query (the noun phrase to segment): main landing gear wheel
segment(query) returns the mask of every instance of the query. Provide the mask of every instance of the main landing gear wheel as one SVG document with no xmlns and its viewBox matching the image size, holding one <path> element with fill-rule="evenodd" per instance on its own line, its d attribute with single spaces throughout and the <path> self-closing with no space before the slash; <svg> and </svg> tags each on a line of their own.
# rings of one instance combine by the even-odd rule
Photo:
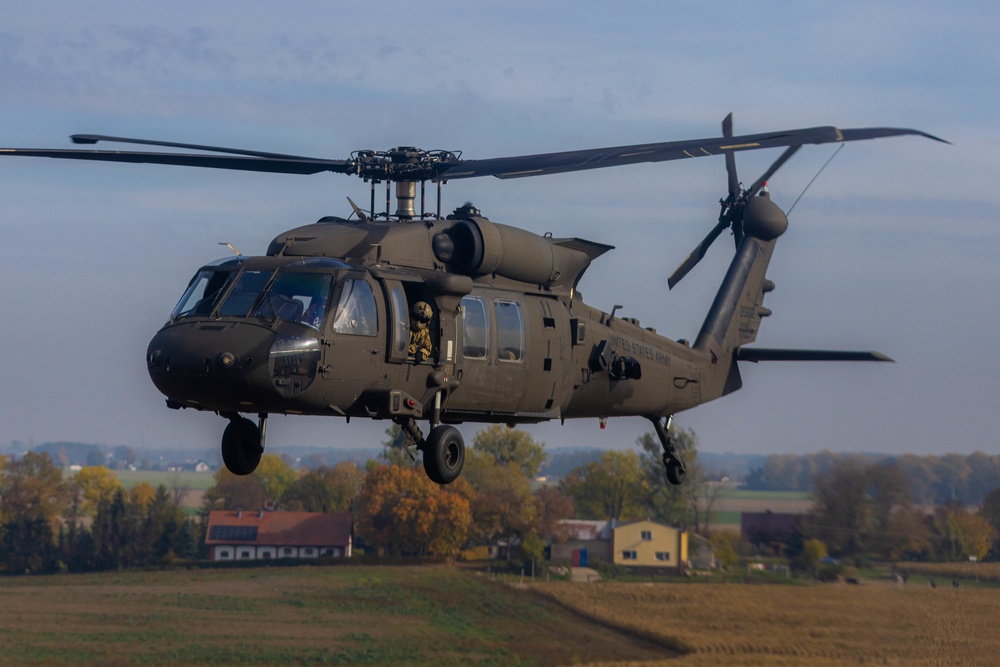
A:
<svg viewBox="0 0 1000 667">
<path fill-rule="evenodd" d="M 431 430 L 423 447 L 423 459 L 425 471 L 430 479 L 439 484 L 448 484 L 457 479 L 461 472 L 464 464 L 464 441 L 459 431 L 452 426 L 440 425 Z"/>
<path fill-rule="evenodd" d="M 263 451 L 262 440 L 260 428 L 250 420 L 239 416 L 230 418 L 230 422 L 224 431 L 221 448 L 223 460 L 227 468 L 235 475 L 249 475 L 258 467 Z"/>
<path fill-rule="evenodd" d="M 665 468 L 666 477 L 668 482 L 673 485 L 680 485 L 683 481 L 686 474 L 686 470 L 682 462 L 675 458 L 670 458 L 665 455 L 663 460 Z"/>
</svg>

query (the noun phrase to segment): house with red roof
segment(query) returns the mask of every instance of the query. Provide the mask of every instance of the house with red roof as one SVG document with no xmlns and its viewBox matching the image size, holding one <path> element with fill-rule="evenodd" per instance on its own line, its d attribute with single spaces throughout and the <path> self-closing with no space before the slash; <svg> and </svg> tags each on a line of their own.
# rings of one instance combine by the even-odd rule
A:
<svg viewBox="0 0 1000 667">
<path fill-rule="evenodd" d="M 210 512 L 206 544 L 210 549 L 210 559 L 214 561 L 247 560 L 338 558 L 350 558 L 353 541 L 353 518 L 349 512 L 336 513 L 290 512 L 263 509 L 251 512 L 240 510 L 219 510 Z"/>
</svg>

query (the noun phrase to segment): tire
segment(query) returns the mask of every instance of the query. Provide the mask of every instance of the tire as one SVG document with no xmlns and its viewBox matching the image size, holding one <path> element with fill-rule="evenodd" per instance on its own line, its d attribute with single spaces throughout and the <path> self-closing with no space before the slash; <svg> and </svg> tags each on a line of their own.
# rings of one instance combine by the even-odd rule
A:
<svg viewBox="0 0 1000 667">
<path fill-rule="evenodd" d="M 464 465 L 464 441 L 459 431 L 451 426 L 440 425 L 431 430 L 427 438 L 423 451 L 424 468 L 429 478 L 437 484 L 449 484 L 459 477 Z"/>
<path fill-rule="evenodd" d="M 674 486 L 682 484 L 686 473 L 686 471 L 682 463 L 676 459 L 670 459 L 665 463 L 667 481 Z"/>
<path fill-rule="evenodd" d="M 261 444 L 260 430 L 257 425 L 248 419 L 240 417 L 231 420 L 224 432 L 221 446 L 223 460 L 228 470 L 234 474 L 242 476 L 251 474 L 258 467 L 263 451 Z"/>
</svg>

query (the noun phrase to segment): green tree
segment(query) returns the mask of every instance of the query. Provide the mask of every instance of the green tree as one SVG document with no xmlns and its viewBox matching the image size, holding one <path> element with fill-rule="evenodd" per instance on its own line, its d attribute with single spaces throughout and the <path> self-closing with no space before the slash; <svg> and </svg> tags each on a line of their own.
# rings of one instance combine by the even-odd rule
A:
<svg viewBox="0 0 1000 667">
<path fill-rule="evenodd" d="M 330 512 L 349 511 L 353 513 L 358 509 L 360 493 L 366 473 L 353 462 L 343 461 L 332 468 L 323 466 L 307 472 L 294 481 L 285 492 L 283 504 L 289 509 L 314 512 Z"/>
<path fill-rule="evenodd" d="M 723 569 L 728 569 L 738 564 L 739 560 L 736 548 L 736 544 L 740 537 L 735 533 L 719 531 L 712 534 L 709 541 L 713 549 L 716 560 Z"/>
<path fill-rule="evenodd" d="M 633 450 L 616 451 L 610 450 L 603 453 L 599 459 L 574 469 L 561 483 L 561 491 L 574 500 L 578 517 L 589 519 L 627 519 L 640 518 L 644 515 L 645 503 L 649 495 L 650 487 L 640 463 L 639 455 Z"/>
<path fill-rule="evenodd" d="M 819 540 L 814 538 L 806 540 L 803 544 L 803 548 L 801 553 L 796 560 L 796 565 L 801 569 L 812 573 L 814 577 L 818 577 L 818 569 L 823 559 L 827 557 L 827 549 L 825 544 Z"/>
<path fill-rule="evenodd" d="M 409 437 L 399 424 L 393 423 L 385 432 L 386 438 L 383 442 L 383 449 L 378 458 L 386 464 L 409 468 L 418 468 L 421 464 L 420 459 L 416 457 L 416 452 L 411 444 L 410 450 L 415 455 L 412 459 L 406 448 L 409 441 Z"/>
<path fill-rule="evenodd" d="M 524 475 L 530 479 L 536 478 L 546 459 L 544 444 L 534 440 L 531 435 L 524 431 L 498 424 L 480 430 L 476 433 L 472 447 L 477 451 L 490 457 L 500 467 L 512 463 L 518 467 Z"/>
<path fill-rule="evenodd" d="M 645 500 L 646 510 L 649 518 L 666 524 L 691 526 L 698 533 L 707 522 L 707 512 L 703 511 L 702 496 L 705 492 L 706 478 L 697 457 L 698 438 L 692 430 L 676 429 L 671 432 L 671 440 L 680 458 L 684 461 L 687 472 L 682 485 L 673 485 L 666 480 L 662 460 L 663 449 L 656 435 L 648 431 L 635 441 L 643 450 L 641 461 L 644 478 L 650 491 Z"/>
<path fill-rule="evenodd" d="M 810 516 L 810 527 L 815 536 L 827 545 L 831 553 L 838 555 L 852 555 L 863 551 L 866 545 L 865 540 L 870 534 L 872 510 L 868 495 L 868 478 L 864 466 L 856 461 L 842 459 L 829 469 L 817 475 L 814 481 L 814 508 Z"/>
</svg>

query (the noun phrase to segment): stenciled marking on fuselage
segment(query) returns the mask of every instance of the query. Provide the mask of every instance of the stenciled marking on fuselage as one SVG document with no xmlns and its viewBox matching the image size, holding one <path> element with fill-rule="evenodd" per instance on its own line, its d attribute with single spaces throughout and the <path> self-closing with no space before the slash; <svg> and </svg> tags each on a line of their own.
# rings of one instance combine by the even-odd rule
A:
<svg viewBox="0 0 1000 667">
<path fill-rule="evenodd" d="M 669 366 L 671 362 L 667 353 L 622 336 L 611 334 L 608 338 L 609 346 L 619 354 L 630 355 L 639 360 L 645 360 L 652 361 L 658 364 Z"/>
</svg>

